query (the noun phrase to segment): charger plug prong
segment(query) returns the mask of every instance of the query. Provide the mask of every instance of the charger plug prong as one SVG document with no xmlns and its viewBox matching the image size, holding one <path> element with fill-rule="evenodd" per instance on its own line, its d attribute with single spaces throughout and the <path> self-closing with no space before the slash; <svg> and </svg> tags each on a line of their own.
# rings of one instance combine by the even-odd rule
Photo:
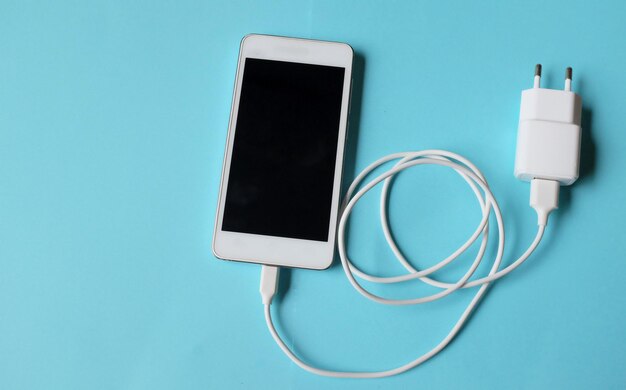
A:
<svg viewBox="0 0 626 390">
<path fill-rule="evenodd" d="M 566 69 L 565 78 L 565 85 L 564 90 L 567 91 L 571 91 L 572 73 L 572 69 L 571 67 L 567 67 Z"/>
<path fill-rule="evenodd" d="M 536 64 L 535 69 L 534 84 L 534 88 L 540 88 L 540 82 L 541 78 L 542 66 L 541 64 Z"/>
</svg>

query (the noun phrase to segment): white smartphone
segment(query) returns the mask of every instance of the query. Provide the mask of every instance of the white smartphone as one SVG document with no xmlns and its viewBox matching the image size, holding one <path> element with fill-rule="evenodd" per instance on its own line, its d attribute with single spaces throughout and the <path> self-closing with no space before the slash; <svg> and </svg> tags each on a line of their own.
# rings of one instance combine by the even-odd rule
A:
<svg viewBox="0 0 626 390">
<path fill-rule="evenodd" d="M 352 73 L 353 51 L 349 45 L 341 43 L 261 35 L 248 35 L 242 39 L 229 125 L 212 247 L 215 256 L 222 259 L 310 269 L 326 269 L 333 261 L 344 150 L 347 127 Z"/>
</svg>

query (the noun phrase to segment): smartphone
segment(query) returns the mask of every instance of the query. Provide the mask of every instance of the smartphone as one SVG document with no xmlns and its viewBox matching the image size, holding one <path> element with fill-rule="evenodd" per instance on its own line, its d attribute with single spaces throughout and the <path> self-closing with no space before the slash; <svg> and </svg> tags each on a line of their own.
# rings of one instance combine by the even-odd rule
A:
<svg viewBox="0 0 626 390">
<path fill-rule="evenodd" d="M 212 247 L 214 255 L 221 259 L 309 269 L 326 269 L 331 265 L 334 253 L 344 150 L 347 129 L 352 73 L 353 51 L 349 45 L 342 43 L 262 35 L 245 36 L 241 43 L 223 167 Z"/>
</svg>

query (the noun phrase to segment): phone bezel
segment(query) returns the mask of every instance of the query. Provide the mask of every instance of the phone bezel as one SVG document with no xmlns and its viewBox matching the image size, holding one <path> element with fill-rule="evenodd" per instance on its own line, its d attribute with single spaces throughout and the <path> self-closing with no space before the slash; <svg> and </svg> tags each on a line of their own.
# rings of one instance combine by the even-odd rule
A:
<svg viewBox="0 0 626 390">
<path fill-rule="evenodd" d="M 345 143 L 348 123 L 348 116 L 352 73 L 353 51 L 349 45 L 342 43 L 253 34 L 244 37 L 241 42 L 223 166 L 220 187 L 212 248 L 214 255 L 219 259 L 310 269 L 327 269 L 332 263 L 336 238 L 336 230 Z M 345 73 L 340 118 L 332 197 L 331 214 L 328 240 L 324 242 L 226 231 L 222 230 L 223 213 L 232 155 L 242 82 L 246 58 L 251 58 L 345 67 Z"/>
</svg>

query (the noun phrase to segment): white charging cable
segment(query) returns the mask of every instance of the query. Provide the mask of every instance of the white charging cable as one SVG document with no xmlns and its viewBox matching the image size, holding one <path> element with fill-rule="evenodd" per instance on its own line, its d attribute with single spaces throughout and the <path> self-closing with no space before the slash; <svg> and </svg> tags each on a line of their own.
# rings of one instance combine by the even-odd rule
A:
<svg viewBox="0 0 626 390">
<path fill-rule="evenodd" d="M 272 321 L 270 306 L 277 287 L 279 268 L 272 266 L 262 266 L 261 291 L 267 325 L 277 344 L 292 361 L 305 370 L 322 376 L 352 378 L 376 378 L 396 375 L 411 369 L 428 360 L 446 347 L 461 329 L 492 281 L 499 279 L 520 266 L 535 250 L 543 236 L 550 212 L 558 207 L 559 184 L 571 184 L 577 179 L 580 148 L 580 97 L 571 92 L 571 67 L 566 72 L 565 91 L 557 91 L 540 88 L 541 65 L 536 67 L 534 89 L 523 91 L 515 173 L 517 177 L 531 181 L 530 205 L 536 210 L 538 218 L 538 229 L 534 239 L 528 248 L 520 257 L 505 268 L 500 269 L 504 252 L 505 236 L 502 214 L 483 174 L 468 160 L 458 154 L 441 150 L 431 150 L 390 154 L 372 163 L 359 174 L 348 189 L 342 209 L 337 232 L 339 254 L 344 271 L 353 287 L 364 296 L 379 303 L 393 305 L 410 305 L 430 302 L 444 297 L 461 288 L 480 287 L 448 334 L 434 348 L 402 366 L 387 370 L 368 372 L 347 372 L 327 370 L 314 367 L 304 362 L 289 349 L 276 330 Z M 482 210 L 482 219 L 469 239 L 449 256 L 429 268 L 418 270 L 409 263 L 398 248 L 390 232 L 386 208 L 389 187 L 393 176 L 408 168 L 426 164 L 444 166 L 452 169 L 464 179 L 472 190 Z M 380 217 L 384 235 L 393 253 L 407 273 L 391 277 L 373 276 L 358 269 L 350 260 L 347 253 L 345 234 L 348 219 L 355 205 L 364 194 L 383 181 L 380 205 Z M 374 283 L 398 283 L 416 279 L 442 290 L 434 294 L 410 299 L 390 299 L 371 293 L 357 282 L 356 277 Z M 475 243 L 482 236 L 477 255 L 465 274 L 456 283 L 447 283 L 433 279 L 430 275 L 451 263 Z M 487 276 L 471 280 L 486 251 L 489 234 L 489 217 L 492 210 L 495 216 L 498 233 L 497 252 Z M 397 160 L 396 164 L 366 184 L 361 186 L 364 179 L 374 170 L 387 163 Z M 577 139 L 578 143 L 568 142 Z"/>
</svg>

